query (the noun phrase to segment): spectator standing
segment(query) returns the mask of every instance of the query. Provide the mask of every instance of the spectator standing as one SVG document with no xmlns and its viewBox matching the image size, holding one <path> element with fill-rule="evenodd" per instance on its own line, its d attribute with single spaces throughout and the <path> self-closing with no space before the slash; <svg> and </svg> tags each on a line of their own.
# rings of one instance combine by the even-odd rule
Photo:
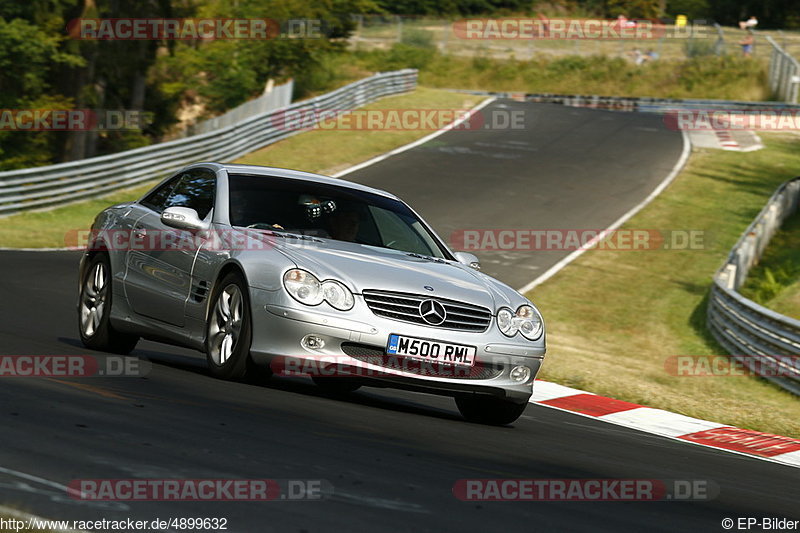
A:
<svg viewBox="0 0 800 533">
<path fill-rule="evenodd" d="M 746 35 L 739 43 L 742 47 L 743 57 L 751 57 L 753 49 L 754 42 L 754 36 L 752 30 L 748 30 Z"/>
</svg>

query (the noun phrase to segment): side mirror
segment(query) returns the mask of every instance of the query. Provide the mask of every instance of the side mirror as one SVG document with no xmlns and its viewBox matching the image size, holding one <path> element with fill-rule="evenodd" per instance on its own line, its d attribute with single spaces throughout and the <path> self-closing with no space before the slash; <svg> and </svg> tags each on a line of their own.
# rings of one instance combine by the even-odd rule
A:
<svg viewBox="0 0 800 533">
<path fill-rule="evenodd" d="M 476 256 L 470 253 L 464 252 L 454 252 L 454 255 L 457 261 L 470 267 L 477 270 L 481 269 L 479 260 Z"/>
<path fill-rule="evenodd" d="M 166 225 L 174 228 L 188 230 L 200 230 L 207 229 L 207 225 L 200 219 L 198 214 L 194 209 L 185 207 L 169 207 L 162 212 L 161 217 L 161 222 Z"/>
</svg>

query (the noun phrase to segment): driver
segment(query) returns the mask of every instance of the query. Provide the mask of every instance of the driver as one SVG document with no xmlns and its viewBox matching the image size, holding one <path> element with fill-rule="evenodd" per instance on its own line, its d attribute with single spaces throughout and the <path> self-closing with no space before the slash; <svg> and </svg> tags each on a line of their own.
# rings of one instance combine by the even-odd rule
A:
<svg viewBox="0 0 800 533">
<path fill-rule="evenodd" d="M 238 191 L 231 195 L 229 218 L 230 216 L 231 225 L 251 228 L 266 229 L 275 229 L 284 230 L 283 225 L 279 223 L 263 222 L 260 219 L 263 209 L 263 203 L 262 198 L 257 191 Z"/>
<path fill-rule="evenodd" d="M 356 242 L 356 238 L 359 230 L 360 223 L 358 214 L 354 211 L 336 211 L 330 217 L 328 223 L 330 236 L 334 239 L 349 242 Z"/>
</svg>

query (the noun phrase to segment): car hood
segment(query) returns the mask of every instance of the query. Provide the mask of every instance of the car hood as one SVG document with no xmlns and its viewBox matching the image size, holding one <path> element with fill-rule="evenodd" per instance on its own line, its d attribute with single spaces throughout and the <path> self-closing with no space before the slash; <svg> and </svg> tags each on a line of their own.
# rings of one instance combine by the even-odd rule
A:
<svg viewBox="0 0 800 533">
<path fill-rule="evenodd" d="M 497 300 L 505 300 L 499 289 L 497 281 L 457 262 L 431 258 L 400 251 L 352 243 L 322 239 L 294 242 L 290 239 L 277 239 L 276 247 L 291 259 L 300 268 L 308 270 L 321 279 L 333 278 L 344 281 L 356 295 L 368 289 L 402 292 L 433 296 L 471 303 L 494 309 Z"/>
</svg>

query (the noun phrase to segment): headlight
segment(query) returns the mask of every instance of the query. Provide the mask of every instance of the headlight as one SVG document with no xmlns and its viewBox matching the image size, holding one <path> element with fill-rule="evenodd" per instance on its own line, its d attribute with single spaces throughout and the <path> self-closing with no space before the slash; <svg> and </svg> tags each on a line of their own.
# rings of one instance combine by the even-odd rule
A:
<svg viewBox="0 0 800 533">
<path fill-rule="evenodd" d="M 326 301 L 336 309 L 344 311 L 351 309 L 354 304 L 354 298 L 352 292 L 341 282 L 333 280 L 328 280 L 321 282 L 312 274 L 300 269 L 291 269 L 284 274 L 284 285 L 288 293 L 299 302 L 304 304 L 314 306 Z"/>
<path fill-rule="evenodd" d="M 541 336 L 543 329 L 542 319 L 538 312 L 531 306 L 527 305 L 524 305 L 518 308 L 515 319 L 518 321 L 518 327 L 523 336 L 524 336 L 530 340 L 535 340 Z"/>
<path fill-rule="evenodd" d="M 324 298 L 331 306 L 339 310 L 345 311 L 351 309 L 354 304 L 354 298 L 350 290 L 341 283 L 334 280 L 327 280 L 322 283 L 322 287 Z"/>
<path fill-rule="evenodd" d="M 324 297 L 320 281 L 313 275 L 303 270 L 297 269 L 293 269 L 286 272 L 284 276 L 284 285 L 287 291 L 290 295 L 301 303 L 308 305 L 318 305 L 323 301 Z"/>
<path fill-rule="evenodd" d="M 530 340 L 535 340 L 541 336 L 543 329 L 542 319 L 538 312 L 531 306 L 527 305 L 519 306 L 515 314 L 509 308 L 501 308 L 497 314 L 497 323 L 498 327 L 503 334 L 510 337 L 515 336 L 518 331 L 525 337 Z"/>
<path fill-rule="evenodd" d="M 497 314 L 497 323 L 499 328 L 502 333 L 510 337 L 515 335 L 517 331 L 516 325 L 514 323 L 514 316 L 510 310 L 506 308 L 501 308 Z"/>
</svg>

